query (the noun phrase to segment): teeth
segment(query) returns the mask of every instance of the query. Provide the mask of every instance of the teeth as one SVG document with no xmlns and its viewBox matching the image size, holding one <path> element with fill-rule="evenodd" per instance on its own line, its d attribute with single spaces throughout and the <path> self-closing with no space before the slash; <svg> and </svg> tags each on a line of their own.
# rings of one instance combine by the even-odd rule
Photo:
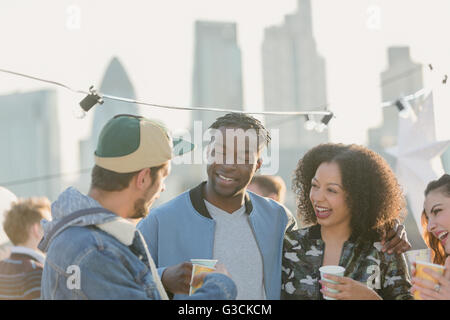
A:
<svg viewBox="0 0 450 320">
<path fill-rule="evenodd" d="M 232 181 L 234 180 L 223 176 L 219 174 L 219 177 L 227 181 Z"/>
<path fill-rule="evenodd" d="M 441 240 L 448 235 L 448 232 L 441 232 L 443 233 L 439 234 L 439 240 Z"/>
<path fill-rule="evenodd" d="M 330 210 L 327 208 L 322 208 L 316 207 L 317 210 L 321 212 L 328 211 Z"/>
</svg>

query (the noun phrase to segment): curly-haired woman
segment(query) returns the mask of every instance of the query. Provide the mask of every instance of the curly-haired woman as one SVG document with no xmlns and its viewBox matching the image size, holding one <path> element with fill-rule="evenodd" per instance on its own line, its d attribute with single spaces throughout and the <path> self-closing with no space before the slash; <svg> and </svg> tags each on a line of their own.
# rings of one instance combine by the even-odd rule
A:
<svg viewBox="0 0 450 320">
<path fill-rule="evenodd" d="M 283 258 L 283 278 L 282 299 L 321 299 L 325 296 L 334 299 L 413 299 L 409 291 L 411 286 L 405 258 L 402 254 L 390 254 L 383 252 L 380 240 L 393 229 L 397 221 L 405 212 L 405 201 L 394 174 L 385 160 L 377 154 L 362 146 L 337 144 L 322 144 L 308 151 L 298 164 L 293 182 L 294 190 L 298 196 L 298 212 L 303 224 L 309 227 L 287 233 L 285 238 Z M 344 277 L 326 276 L 338 284 L 320 281 L 319 267 L 328 265 L 338 265 L 345 268 Z M 333 294 L 329 289 L 339 290 Z"/>
<path fill-rule="evenodd" d="M 433 263 L 446 266 L 445 275 L 441 275 L 429 269 L 429 274 L 439 282 L 436 284 L 430 281 L 413 277 L 413 283 L 412 292 L 418 290 L 422 299 L 427 300 L 450 300 L 450 242 L 449 238 L 450 228 L 450 175 L 445 174 L 437 180 L 430 182 L 425 191 L 425 196 L 424 209 L 422 213 L 422 223 L 425 241 L 431 250 Z M 427 272 L 426 268 L 423 272 Z"/>
</svg>

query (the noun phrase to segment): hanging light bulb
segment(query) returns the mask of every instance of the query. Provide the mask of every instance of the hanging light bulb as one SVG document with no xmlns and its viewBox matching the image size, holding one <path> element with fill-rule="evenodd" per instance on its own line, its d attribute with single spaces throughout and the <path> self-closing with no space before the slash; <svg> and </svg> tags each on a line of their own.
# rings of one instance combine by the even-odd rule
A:
<svg viewBox="0 0 450 320">
<path fill-rule="evenodd" d="M 79 104 L 74 104 L 72 108 L 72 112 L 73 116 L 77 119 L 83 119 L 85 118 L 87 113 Z"/>
<path fill-rule="evenodd" d="M 306 115 L 306 118 L 307 120 L 304 125 L 304 128 L 309 131 L 314 130 L 314 129 L 317 125 L 317 124 L 312 118 L 310 115 Z"/>
<path fill-rule="evenodd" d="M 328 123 L 329 123 L 333 116 L 333 114 L 331 111 L 329 114 L 324 116 L 319 124 L 316 125 L 315 130 L 320 133 L 324 131 L 327 127 Z"/>
<path fill-rule="evenodd" d="M 395 104 L 399 111 L 399 115 L 400 117 L 405 119 L 411 116 L 412 110 L 412 108 L 410 104 L 405 100 L 397 100 L 395 103 Z"/>
<path fill-rule="evenodd" d="M 94 90 L 94 86 L 91 86 L 89 89 L 90 94 L 89 94 L 77 105 L 72 109 L 73 113 L 73 114 L 77 119 L 81 119 L 85 118 L 86 114 L 91 108 L 97 104 L 98 103 L 103 105 L 104 101 L 100 95 Z"/>
</svg>

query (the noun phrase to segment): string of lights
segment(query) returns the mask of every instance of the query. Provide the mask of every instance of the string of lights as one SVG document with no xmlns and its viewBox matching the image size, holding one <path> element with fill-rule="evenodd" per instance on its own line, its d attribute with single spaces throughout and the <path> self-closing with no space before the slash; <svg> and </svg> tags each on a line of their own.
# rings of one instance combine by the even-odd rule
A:
<svg viewBox="0 0 450 320">
<path fill-rule="evenodd" d="M 187 107 L 166 105 L 158 104 L 126 98 L 97 92 L 92 85 L 88 91 L 78 90 L 59 82 L 29 75 L 4 69 L 0 69 L 0 72 L 11 74 L 59 86 L 76 93 L 88 95 L 80 102 L 80 106 L 84 112 L 87 112 L 98 103 L 103 104 L 104 99 L 108 99 L 118 101 L 137 104 L 147 106 L 176 110 L 183 110 L 192 111 L 197 110 L 201 111 L 222 112 L 230 112 L 260 115 L 283 116 L 292 116 L 321 115 L 325 116 L 331 113 L 328 111 L 286 111 L 282 112 L 276 111 L 246 111 L 217 107 Z"/>
<path fill-rule="evenodd" d="M 306 121 L 304 125 L 306 130 L 315 130 L 318 132 L 322 132 L 326 129 L 329 121 L 336 116 L 325 105 L 324 111 L 289 111 L 281 112 L 269 111 L 255 112 L 213 107 L 188 107 L 172 106 L 150 103 L 112 95 L 99 93 L 91 86 L 88 91 L 74 89 L 62 83 L 4 69 L 0 69 L 0 72 L 11 74 L 59 86 L 78 94 L 83 94 L 87 96 L 80 102 L 81 112 L 81 117 L 84 117 L 87 111 L 97 104 L 103 104 L 104 99 L 109 99 L 128 103 L 132 103 L 154 107 L 177 110 L 195 110 L 217 112 L 233 112 L 249 114 L 284 116 L 294 116 L 292 115 L 304 116 Z M 410 116 L 412 110 L 410 102 L 419 98 L 419 97 L 428 95 L 432 90 L 431 88 L 422 88 L 416 92 L 395 100 L 382 102 L 381 108 L 396 106 L 401 117 L 406 117 Z M 92 170 L 90 167 L 73 172 L 52 174 L 31 178 L 0 183 L 3 186 L 11 186 L 30 183 L 73 175 L 87 174 Z M 402 78 L 407 77 L 422 69 L 415 67 L 400 74 L 394 77 L 387 79 L 380 84 L 380 87 L 387 85 Z M 295 117 L 289 117 L 276 123 L 269 124 L 268 127 L 272 127 L 296 119 Z M 314 116 L 322 115 L 320 122 L 314 121 Z M 446 84 L 448 77 L 445 73 L 442 84 Z M 429 63 L 428 68 L 433 71 L 433 66 Z"/>
</svg>

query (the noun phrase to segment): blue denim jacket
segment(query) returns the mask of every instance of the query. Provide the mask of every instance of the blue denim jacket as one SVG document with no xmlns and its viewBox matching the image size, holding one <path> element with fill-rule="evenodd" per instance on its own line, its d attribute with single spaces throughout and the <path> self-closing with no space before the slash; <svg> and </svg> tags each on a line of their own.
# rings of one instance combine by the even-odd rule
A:
<svg viewBox="0 0 450 320">
<path fill-rule="evenodd" d="M 52 204 L 52 221 L 43 221 L 44 237 L 40 245 L 41 250 L 47 253 L 42 279 L 41 294 L 41 299 L 149 299 L 158 300 L 162 298 L 161 290 L 157 286 L 157 273 L 152 274 L 145 243 L 134 225 L 101 207 L 99 203 L 91 198 L 82 194 L 73 188 L 69 188 L 61 194 L 57 201 Z M 205 277 L 203 287 L 188 299 L 234 299 L 236 295 L 236 286 L 231 279 L 221 274 L 210 274 Z M 74 212 L 83 214 L 74 217 Z"/>
</svg>

